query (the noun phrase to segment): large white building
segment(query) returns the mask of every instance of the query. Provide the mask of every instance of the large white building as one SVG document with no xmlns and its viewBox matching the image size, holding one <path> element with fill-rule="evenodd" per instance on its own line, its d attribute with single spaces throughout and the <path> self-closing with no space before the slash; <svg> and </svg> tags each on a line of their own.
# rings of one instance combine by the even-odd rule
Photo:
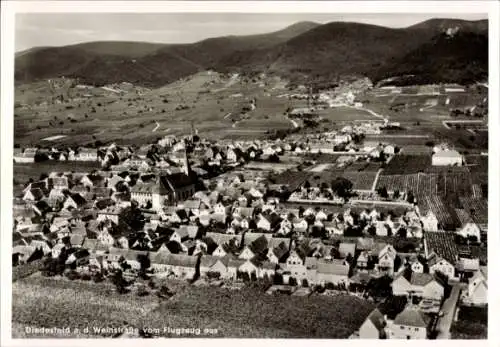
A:
<svg viewBox="0 0 500 347">
<path fill-rule="evenodd" d="M 463 162 L 463 158 L 462 155 L 458 152 L 454 150 L 441 150 L 443 151 L 438 151 L 432 155 L 432 165 L 435 166 L 462 166 Z"/>
</svg>

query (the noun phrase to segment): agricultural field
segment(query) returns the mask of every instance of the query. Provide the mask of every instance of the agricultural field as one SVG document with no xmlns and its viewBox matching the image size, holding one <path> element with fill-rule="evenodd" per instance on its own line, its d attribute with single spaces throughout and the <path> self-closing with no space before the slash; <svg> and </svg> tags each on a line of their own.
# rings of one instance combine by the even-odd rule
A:
<svg viewBox="0 0 500 347">
<path fill-rule="evenodd" d="M 431 194 L 436 194 L 438 187 L 438 176 L 432 174 L 419 173 L 415 174 L 395 175 L 380 175 L 375 188 L 380 188 L 385 187 L 388 191 L 411 192 L 417 197 L 422 197 Z"/>
<path fill-rule="evenodd" d="M 357 161 L 347 166 L 347 169 L 351 172 L 357 171 L 360 172 L 376 172 L 381 169 L 381 164 L 376 162 Z"/>
<path fill-rule="evenodd" d="M 45 278 L 39 275 L 33 276 L 18 280 L 12 284 L 12 322 L 19 327 L 29 326 L 40 327 L 70 327 L 74 328 L 97 327 L 121 327 L 126 322 L 133 325 L 140 324 L 139 317 L 146 315 L 158 303 L 150 297 L 137 297 L 132 294 L 118 295 L 110 283 L 99 283 L 79 281 L 70 281 L 65 279 Z"/>
<path fill-rule="evenodd" d="M 465 157 L 465 161 L 467 166 L 471 172 L 482 172 L 487 173 L 488 171 L 488 156 L 476 155 L 466 155 Z"/>
<path fill-rule="evenodd" d="M 424 146 L 428 143 L 433 142 L 433 138 L 427 134 L 421 134 L 413 131 L 410 133 L 404 130 L 396 130 L 398 131 L 393 131 L 389 134 L 385 133 L 378 135 L 366 135 L 364 141 L 369 142 L 378 142 L 391 144 L 399 147 L 404 150 L 408 146 Z M 432 151 L 432 147 L 428 146 Z"/>
<path fill-rule="evenodd" d="M 450 331 L 451 331 L 452 339 L 487 339 L 488 335 L 488 307 L 470 307 L 462 306 L 458 308 L 458 320 L 452 324 Z"/>
<path fill-rule="evenodd" d="M 16 106 L 14 119 L 15 143 L 22 145 L 39 144 L 42 139 L 53 136 L 66 135 L 54 141 L 45 141 L 48 145 L 53 144 L 78 145 L 92 143 L 98 140 L 105 143 L 112 141 L 125 144 L 142 144 L 153 141 L 168 134 L 189 134 L 193 121 L 199 134 L 205 137 L 218 138 L 234 135 L 254 135 L 267 130 L 292 128 L 293 124 L 282 115 L 287 107 L 293 106 L 293 101 L 274 97 L 281 92 L 278 81 L 270 77 L 263 85 L 246 81 L 237 77 L 228 77 L 217 73 L 201 72 L 160 88 L 150 90 L 133 87 L 128 90 L 117 93 L 95 87 L 84 92 L 75 87 L 67 86 L 58 90 L 52 90 L 42 82 L 31 85 L 16 86 Z M 247 123 L 240 124 L 233 118 L 238 117 L 255 97 L 257 108 L 246 113 Z M 55 100 L 59 95 L 64 95 L 63 101 Z M 38 93 L 42 98 L 35 97 Z"/>
<path fill-rule="evenodd" d="M 488 200 L 483 198 L 476 198 L 469 196 L 463 196 L 459 198 L 459 201 L 462 206 L 467 212 L 475 223 L 484 224 L 488 224 Z"/>
<path fill-rule="evenodd" d="M 411 155 L 423 155 L 430 156 L 432 153 L 432 147 L 427 146 L 423 145 L 403 145 L 400 151 L 402 154 Z"/>
<path fill-rule="evenodd" d="M 264 295 L 260 290 L 252 288 L 244 288 L 238 291 L 209 287 L 190 287 L 168 301 L 159 303 L 158 299 L 149 296 L 141 297 L 130 293 L 119 295 L 109 283 L 98 283 L 32 276 L 13 283 L 13 328 L 14 337 L 26 337 L 23 333 L 23 326 L 46 327 L 69 327 L 82 329 L 86 327 L 121 327 L 125 324 L 141 328 L 145 327 L 163 330 L 163 327 L 178 327 L 212 329 L 219 331 L 215 337 L 287 337 L 346 338 L 361 324 L 372 309 L 373 305 L 357 297 L 347 296 L 312 298 L 302 298 L 276 295 L 272 296 Z M 347 309 L 352 313 L 347 318 L 344 313 Z"/>
<path fill-rule="evenodd" d="M 314 297 L 304 298 L 281 295 L 262 295 L 262 292 L 252 288 L 244 288 L 239 291 L 232 291 L 220 288 L 191 288 L 186 293 L 163 304 L 148 315 L 148 321 L 154 321 L 157 326 L 172 326 L 171 317 L 172 312 L 179 312 L 184 317 L 188 317 L 192 319 L 191 325 L 200 326 L 208 325 L 219 329 L 223 337 L 288 338 L 347 338 L 354 330 L 358 328 L 373 308 L 372 304 L 353 296 L 344 295 L 335 297 Z M 345 316 L 346 309 L 351 313 Z"/>
<path fill-rule="evenodd" d="M 437 175 L 439 176 L 438 184 L 438 189 L 439 195 L 444 196 L 452 195 L 455 196 L 469 196 L 473 195 L 473 191 L 472 186 L 473 184 L 470 172 L 443 172 Z"/>
<path fill-rule="evenodd" d="M 376 171 L 368 171 L 364 172 L 345 170 L 347 171 L 332 170 L 328 170 L 330 171 L 325 171 L 313 173 L 308 179 L 309 183 L 313 186 L 319 187 L 323 184 L 326 184 L 330 185 L 332 181 L 339 177 L 342 177 L 347 179 L 353 183 L 352 190 L 369 190 L 371 189 L 376 176 Z"/>
<path fill-rule="evenodd" d="M 426 195 L 424 196 L 420 196 L 418 202 L 421 211 L 425 211 L 430 210 L 435 214 L 439 224 L 442 229 L 447 230 L 454 230 L 461 226 L 460 220 L 456 213 L 455 209 L 447 201 L 442 199 L 439 195 Z"/>
<path fill-rule="evenodd" d="M 380 120 L 380 118 L 373 115 L 371 113 L 364 110 L 346 106 L 344 107 L 339 107 L 329 108 L 322 110 L 318 111 L 318 115 L 323 118 L 333 122 L 356 121 L 367 121 Z"/>
<path fill-rule="evenodd" d="M 395 155 L 385 167 L 383 173 L 384 175 L 407 174 L 413 174 L 423 172 L 432 165 L 432 159 L 430 155 L 411 155 L 399 154 Z"/>
<path fill-rule="evenodd" d="M 444 142 L 452 144 L 457 151 L 464 152 L 474 153 L 488 150 L 488 132 L 483 132 L 480 134 L 473 134 L 464 128 L 458 129 L 448 129 L 444 127 L 425 127 L 426 130 L 435 137 L 437 143 Z"/>
</svg>

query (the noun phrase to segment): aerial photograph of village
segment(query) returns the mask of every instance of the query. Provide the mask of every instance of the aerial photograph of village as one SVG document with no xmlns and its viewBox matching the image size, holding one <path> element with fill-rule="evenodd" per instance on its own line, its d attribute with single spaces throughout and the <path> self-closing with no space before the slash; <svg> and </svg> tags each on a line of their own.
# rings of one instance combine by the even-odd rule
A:
<svg viewBox="0 0 500 347">
<path fill-rule="evenodd" d="M 147 13 L 25 13 L 16 15 L 14 111 L 12 270 L 12 338 L 308 338 L 337 339 L 488 339 L 488 15 L 357 14 Z"/>
</svg>

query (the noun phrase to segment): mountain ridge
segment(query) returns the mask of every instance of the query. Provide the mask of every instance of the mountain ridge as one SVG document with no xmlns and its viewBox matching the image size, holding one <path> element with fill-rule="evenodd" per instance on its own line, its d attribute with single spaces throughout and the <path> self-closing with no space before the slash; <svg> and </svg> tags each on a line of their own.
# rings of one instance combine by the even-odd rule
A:
<svg viewBox="0 0 500 347">
<path fill-rule="evenodd" d="M 465 73 L 455 74 L 458 80 L 467 80 L 477 76 L 483 76 L 487 68 L 487 20 L 471 21 L 435 18 L 404 28 L 391 28 L 369 24 L 349 22 L 333 22 L 322 24 L 311 22 L 299 22 L 280 30 L 270 33 L 240 36 L 231 35 L 207 39 L 189 44 L 169 44 L 127 41 L 96 41 L 67 46 L 34 48 L 16 53 L 15 68 L 15 77 L 17 84 L 61 76 L 78 78 L 86 83 L 99 85 L 125 81 L 147 86 L 160 86 L 201 70 L 238 71 L 244 73 L 269 72 L 293 79 L 335 79 L 345 75 L 367 76 L 376 80 L 385 77 L 392 72 L 417 70 L 433 82 L 447 79 L 432 66 L 433 58 L 439 60 L 443 71 L 452 71 L 446 66 L 451 65 L 454 57 L 459 60 L 458 65 Z M 459 38 L 450 38 L 451 42 L 455 40 L 452 57 L 431 42 L 444 35 L 445 30 L 458 28 Z M 463 33 L 474 33 L 474 48 L 477 54 L 462 54 L 461 50 L 467 51 L 467 41 Z M 427 59 L 410 58 L 426 53 Z"/>
</svg>

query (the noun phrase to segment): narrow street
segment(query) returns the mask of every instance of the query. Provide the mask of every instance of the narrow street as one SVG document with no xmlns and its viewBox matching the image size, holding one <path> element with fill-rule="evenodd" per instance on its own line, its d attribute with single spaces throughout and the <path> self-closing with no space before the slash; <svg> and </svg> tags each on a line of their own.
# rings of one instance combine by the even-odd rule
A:
<svg viewBox="0 0 500 347">
<path fill-rule="evenodd" d="M 450 331 L 451 326 L 453 322 L 460 293 L 461 289 L 459 284 L 454 284 L 450 296 L 444 303 L 441 310 L 443 312 L 443 316 L 439 318 L 436 327 L 437 335 L 436 339 L 450 339 L 451 336 Z"/>
</svg>

